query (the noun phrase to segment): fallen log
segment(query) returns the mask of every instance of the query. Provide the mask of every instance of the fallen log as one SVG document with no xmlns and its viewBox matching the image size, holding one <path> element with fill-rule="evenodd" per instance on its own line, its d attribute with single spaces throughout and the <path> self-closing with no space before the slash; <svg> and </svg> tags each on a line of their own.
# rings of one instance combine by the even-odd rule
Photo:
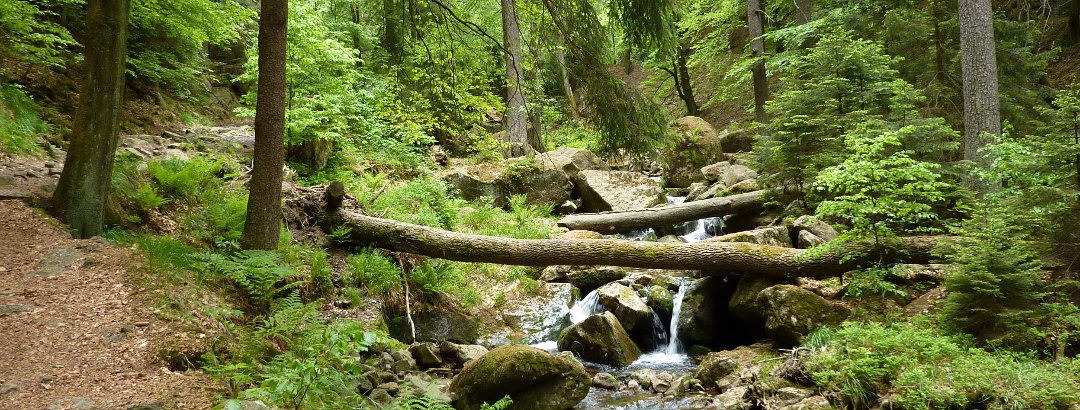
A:
<svg viewBox="0 0 1080 410">
<path fill-rule="evenodd" d="M 330 226 L 348 228 L 350 242 L 357 245 L 370 244 L 380 248 L 457 261 L 532 266 L 571 265 L 608 265 L 641 268 L 700 270 L 714 272 L 736 272 L 777 276 L 822 278 L 835 276 L 880 259 L 877 253 L 870 255 L 870 243 L 853 243 L 838 245 L 828 251 L 809 254 L 804 250 L 755 244 L 709 241 L 688 244 L 647 242 L 607 239 L 565 239 L 527 240 L 466 234 L 367 216 L 340 208 L 326 217 Z M 931 252 L 937 241 L 934 237 L 903 237 L 899 247 L 905 251 L 904 260 L 916 263 L 925 263 L 931 259 Z"/>
<path fill-rule="evenodd" d="M 757 211 L 761 209 L 770 193 L 782 191 L 780 189 L 765 189 L 751 192 L 642 210 L 569 215 L 556 222 L 559 226 L 574 230 L 587 230 L 607 234 L 629 231 L 635 229 L 666 226 L 709 217 L 716 217 Z"/>
</svg>

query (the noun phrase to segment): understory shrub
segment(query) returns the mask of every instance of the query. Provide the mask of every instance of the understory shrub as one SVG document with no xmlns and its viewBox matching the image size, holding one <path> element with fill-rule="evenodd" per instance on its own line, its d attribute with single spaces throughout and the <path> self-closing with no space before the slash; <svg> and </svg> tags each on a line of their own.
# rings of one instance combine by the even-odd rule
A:
<svg viewBox="0 0 1080 410">
<path fill-rule="evenodd" d="M 43 150 L 38 144 L 43 141 L 43 135 L 51 131 L 51 125 L 39 117 L 38 112 L 39 108 L 32 98 L 26 94 L 22 86 L 15 84 L 0 85 L 0 151 L 11 154 L 22 155 L 39 154 Z"/>
<path fill-rule="evenodd" d="M 887 326 L 875 323 L 848 323 L 838 330 L 822 328 L 810 336 L 806 347 L 812 352 L 805 364 L 815 383 L 851 407 L 866 408 L 876 406 L 880 397 L 893 396 L 907 409 L 968 408 L 974 406 L 993 409 L 1016 408 L 1068 408 L 1080 404 L 1080 387 L 1073 370 L 1075 364 L 1070 360 L 1053 363 L 1042 362 L 1022 355 L 990 352 L 974 347 L 969 339 L 944 335 L 933 329 L 922 329 L 906 322 Z"/>
</svg>

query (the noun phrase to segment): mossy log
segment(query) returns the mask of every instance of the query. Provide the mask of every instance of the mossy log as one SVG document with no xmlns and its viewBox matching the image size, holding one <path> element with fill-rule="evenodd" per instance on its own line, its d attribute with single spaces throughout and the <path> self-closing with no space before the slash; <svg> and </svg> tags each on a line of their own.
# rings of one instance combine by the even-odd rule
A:
<svg viewBox="0 0 1080 410">
<path fill-rule="evenodd" d="M 777 189 L 766 189 L 751 192 L 642 210 L 569 215 L 558 221 L 558 225 L 573 230 L 587 230 L 607 234 L 629 231 L 635 229 L 666 226 L 705 218 L 759 211 L 771 193 L 781 191 Z"/>
<path fill-rule="evenodd" d="M 349 227 L 349 240 L 356 245 L 370 244 L 380 248 L 457 261 L 532 266 L 571 265 L 607 265 L 642 268 L 701 270 L 711 272 L 736 272 L 777 276 L 822 278 L 836 276 L 880 258 L 874 252 L 872 257 L 869 244 L 857 243 L 838 245 L 827 251 L 808 254 L 804 250 L 746 243 L 707 241 L 689 244 L 648 242 L 608 239 L 563 239 L 529 240 L 466 234 L 372 217 L 342 209 L 328 215 L 327 221 L 331 227 Z M 929 261 L 936 241 L 935 237 L 909 237 L 900 239 L 905 261 L 917 263 Z M 848 257 L 852 255 L 868 255 L 864 257 Z"/>
</svg>

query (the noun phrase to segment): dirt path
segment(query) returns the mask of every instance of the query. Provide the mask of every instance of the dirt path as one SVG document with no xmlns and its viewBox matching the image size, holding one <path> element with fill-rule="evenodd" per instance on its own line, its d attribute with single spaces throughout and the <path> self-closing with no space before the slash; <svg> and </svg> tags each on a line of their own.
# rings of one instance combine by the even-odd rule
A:
<svg viewBox="0 0 1080 410">
<path fill-rule="evenodd" d="M 58 222 L 18 200 L 0 200 L 0 409 L 210 409 L 219 393 L 219 386 L 201 371 L 171 372 L 156 355 L 176 340 L 192 337 L 154 314 L 155 294 L 132 285 L 128 270 L 133 267 L 132 250 L 96 240 L 72 240 Z M 42 181 L 33 177 L 8 179 L 7 189 L 38 189 L 18 182 Z"/>
</svg>

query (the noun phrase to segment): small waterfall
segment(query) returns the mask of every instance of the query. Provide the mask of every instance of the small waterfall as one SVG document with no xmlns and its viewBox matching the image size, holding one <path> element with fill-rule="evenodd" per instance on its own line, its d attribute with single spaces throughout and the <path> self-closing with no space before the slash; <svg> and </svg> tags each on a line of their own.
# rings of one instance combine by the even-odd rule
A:
<svg viewBox="0 0 1080 410">
<path fill-rule="evenodd" d="M 576 302 L 570 310 L 569 314 L 572 325 L 582 322 L 590 316 L 604 311 L 604 306 L 599 303 L 599 298 L 598 289 L 596 289 L 587 294 L 582 300 Z"/>
<path fill-rule="evenodd" d="M 673 299 L 673 305 L 672 316 L 669 331 L 670 336 L 669 341 L 663 352 L 670 355 L 682 354 L 683 350 L 682 344 L 678 337 L 678 325 L 681 313 L 683 299 L 689 287 L 689 283 L 684 280 L 680 280 L 679 285 L 679 289 Z"/>
</svg>

